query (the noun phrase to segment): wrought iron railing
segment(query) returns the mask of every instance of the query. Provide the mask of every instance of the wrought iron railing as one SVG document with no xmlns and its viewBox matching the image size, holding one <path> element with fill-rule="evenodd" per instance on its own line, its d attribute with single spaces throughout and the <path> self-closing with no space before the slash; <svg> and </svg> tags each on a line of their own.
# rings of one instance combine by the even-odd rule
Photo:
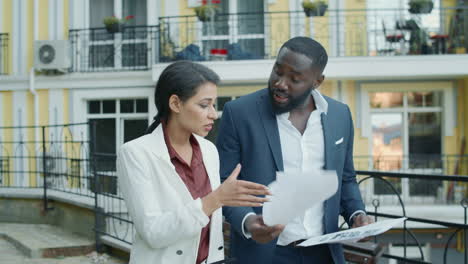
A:
<svg viewBox="0 0 468 264">
<path fill-rule="evenodd" d="M 147 70 L 159 60 L 159 35 L 158 26 L 128 26 L 123 28 L 121 32 L 110 33 L 104 28 L 76 29 L 70 30 L 69 34 L 72 50 L 72 63 L 71 72 L 121 71 Z"/>
<path fill-rule="evenodd" d="M 94 193 L 89 189 L 93 179 L 90 170 L 90 161 L 89 142 L 84 135 L 88 129 L 88 123 L 75 124 L 36 126 L 26 126 L 0 127 L 0 187 L 7 188 L 42 188 L 46 194 L 47 190 L 53 190 L 85 196 L 94 197 Z"/>
<path fill-rule="evenodd" d="M 388 195 L 394 196 L 397 201 L 396 206 L 385 206 L 380 196 L 375 196 L 366 202 L 369 214 L 374 216 L 376 221 L 383 218 L 393 218 L 406 217 L 407 219 L 402 226 L 384 234 L 374 238 L 374 243 L 379 243 L 389 248 L 383 257 L 397 260 L 400 263 L 467 263 L 468 259 L 467 252 L 467 217 L 468 203 L 467 192 L 468 176 L 403 173 L 380 172 L 374 171 L 357 171 L 360 179 L 358 183 L 363 190 L 369 182 L 380 182 Z M 421 183 L 426 182 L 442 182 L 448 185 L 463 186 L 458 197 L 453 199 L 452 205 L 440 206 L 433 205 L 427 206 L 409 206 L 394 183 L 395 179 L 417 180 Z M 400 254 L 391 253 L 391 248 L 401 248 Z M 414 248 L 417 254 L 409 256 L 408 248 Z"/>
<path fill-rule="evenodd" d="M 3 75 L 8 74 L 9 56 L 9 45 L 8 47 L 9 41 L 9 34 L 7 33 L 0 33 L 0 75 Z"/>
<path fill-rule="evenodd" d="M 161 17 L 159 21 L 161 37 L 161 43 L 160 47 L 161 61 L 168 61 L 180 59 L 186 59 L 199 61 L 225 59 L 229 60 L 250 59 L 269 59 L 275 57 L 278 50 L 285 41 L 294 36 L 301 35 L 311 36 L 324 44 L 331 56 L 366 56 L 465 53 L 468 49 L 468 25 L 466 21 L 468 16 L 468 7 L 435 9 L 429 14 L 410 14 L 407 10 L 395 9 L 337 10 L 328 10 L 324 17 L 306 17 L 303 11 L 248 13 L 217 14 L 214 19 L 202 22 L 194 15 L 188 16 Z"/>
<path fill-rule="evenodd" d="M 354 165 L 357 170 L 385 172 L 389 174 L 396 173 L 412 173 L 430 175 L 468 175 L 468 155 L 444 155 L 420 154 L 419 155 L 401 156 L 391 155 L 374 157 L 372 156 L 354 156 Z M 452 204 L 457 203 L 462 199 L 463 195 L 467 190 L 465 185 L 461 185 L 453 183 L 448 184 L 441 181 L 429 181 L 412 178 L 405 178 L 393 177 L 386 179 L 392 182 L 396 190 L 404 199 L 406 204 L 416 204 L 420 205 L 437 204 Z M 368 202 L 372 201 L 376 196 L 380 197 L 381 203 L 387 205 L 398 204 L 398 200 L 393 196 L 391 191 L 380 181 L 368 181 L 365 186 L 361 186 L 361 192 L 364 199 Z"/>
</svg>

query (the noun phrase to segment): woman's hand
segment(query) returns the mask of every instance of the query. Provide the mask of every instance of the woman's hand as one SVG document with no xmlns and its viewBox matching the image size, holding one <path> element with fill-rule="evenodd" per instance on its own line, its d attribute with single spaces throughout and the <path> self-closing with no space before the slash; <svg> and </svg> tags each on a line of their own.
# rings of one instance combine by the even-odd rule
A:
<svg viewBox="0 0 468 264">
<path fill-rule="evenodd" d="M 271 195 L 271 194 L 267 187 L 263 185 L 247 181 L 237 180 L 242 165 L 238 164 L 229 177 L 215 190 L 203 198 L 202 197 L 203 209 L 207 215 L 211 215 L 215 210 L 223 206 L 239 206 L 258 207 L 263 205 L 263 203 L 269 200 L 266 198 L 258 197 L 255 195 Z"/>
</svg>

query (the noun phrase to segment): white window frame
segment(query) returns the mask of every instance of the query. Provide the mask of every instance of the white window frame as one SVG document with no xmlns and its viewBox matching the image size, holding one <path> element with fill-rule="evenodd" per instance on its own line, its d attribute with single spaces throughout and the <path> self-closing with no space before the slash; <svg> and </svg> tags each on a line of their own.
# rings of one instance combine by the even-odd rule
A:
<svg viewBox="0 0 468 264">
<path fill-rule="evenodd" d="M 203 35 L 203 30 L 198 30 L 196 31 L 198 41 L 197 44 L 200 48 L 200 50 L 203 50 L 203 41 L 224 40 L 228 40 L 228 44 L 236 43 L 240 40 L 247 39 L 264 39 L 264 48 L 268 47 L 267 44 L 268 37 L 266 32 L 268 32 L 267 23 L 268 17 L 264 15 L 264 27 L 263 34 L 238 34 L 238 17 L 237 15 L 238 11 L 237 0 L 230 0 L 229 3 L 229 13 L 234 15 L 229 17 L 228 24 L 229 32 L 228 30 L 228 35 Z M 196 28 L 203 29 L 203 22 L 196 20 L 197 25 Z M 267 5 L 268 3 L 264 1 L 264 10 L 267 10 Z M 264 53 L 266 54 L 270 54 L 265 48 Z M 209 24 L 210 22 L 206 23 Z"/>
<path fill-rule="evenodd" d="M 403 113 L 403 155 L 408 157 L 408 130 L 407 113 L 416 112 L 435 112 L 439 111 L 441 114 L 441 154 L 443 154 L 445 147 L 445 136 L 452 136 L 455 123 L 455 111 L 453 107 L 454 103 L 453 91 L 454 89 L 452 82 L 440 81 L 438 82 L 425 83 L 397 82 L 388 83 L 382 82 L 384 87 L 379 87 L 379 83 L 368 83 L 370 87 L 362 87 L 360 96 L 361 100 L 360 110 L 362 114 L 361 121 L 362 136 L 368 138 L 368 154 L 371 158 L 373 154 L 372 137 L 372 128 L 370 124 L 371 117 L 371 113 Z M 399 92 L 403 93 L 410 92 L 442 92 L 442 107 L 415 107 L 407 108 L 406 104 L 401 108 L 376 109 L 370 110 L 370 103 L 369 94 L 377 92 Z M 409 179 L 401 179 L 401 195 L 404 200 L 414 203 L 418 203 L 422 202 L 427 203 L 433 202 L 438 198 L 435 196 L 409 196 Z M 379 199 L 385 202 L 389 202 L 394 203 L 398 201 L 397 197 L 393 195 L 378 195 Z M 374 180 L 371 178 L 368 188 L 368 195 L 375 198 L 374 189 Z M 416 169 L 410 171 L 413 172 L 421 172 Z M 389 83 L 394 87 L 387 87 Z M 432 84 L 437 83 L 437 89 L 436 87 Z M 403 169 L 409 167 L 404 165 Z M 410 172 L 408 169 L 404 172 Z M 435 174 L 440 171 L 434 171 Z M 368 86 L 366 84 L 361 86 Z"/>
</svg>

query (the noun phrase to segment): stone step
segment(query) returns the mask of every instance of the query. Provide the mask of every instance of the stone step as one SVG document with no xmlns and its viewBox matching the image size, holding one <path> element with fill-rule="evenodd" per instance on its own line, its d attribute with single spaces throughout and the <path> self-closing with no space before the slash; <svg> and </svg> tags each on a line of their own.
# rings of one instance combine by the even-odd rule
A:
<svg viewBox="0 0 468 264">
<path fill-rule="evenodd" d="M 89 254 L 91 252 L 96 248 L 93 240 L 68 232 L 56 226 L 41 224 L 27 224 L 5 223 L 0 223 L 0 236 L 12 244 L 24 254 L 31 258 L 53 258 L 63 256 L 77 256 Z"/>
</svg>

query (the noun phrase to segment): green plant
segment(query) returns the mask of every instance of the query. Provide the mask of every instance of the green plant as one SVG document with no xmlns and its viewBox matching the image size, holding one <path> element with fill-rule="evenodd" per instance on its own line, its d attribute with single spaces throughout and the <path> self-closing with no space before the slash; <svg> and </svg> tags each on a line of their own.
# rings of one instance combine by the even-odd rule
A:
<svg viewBox="0 0 468 264">
<path fill-rule="evenodd" d="M 302 2 L 302 6 L 307 17 L 308 16 L 323 16 L 325 13 L 328 7 L 328 5 L 323 1 L 318 1 L 312 2 L 309 0 Z"/>
<path fill-rule="evenodd" d="M 409 12 L 415 14 L 426 14 L 431 12 L 433 8 L 434 5 L 432 0 L 410 0 L 408 4 L 410 8 L 409 7 Z"/>
<path fill-rule="evenodd" d="M 211 20 L 211 18 L 215 16 L 218 11 L 218 9 L 216 6 L 209 4 L 211 5 L 208 5 L 204 4 L 206 5 L 201 5 L 194 8 L 195 13 L 199 20 L 203 22 Z"/>
<path fill-rule="evenodd" d="M 124 18 L 120 19 L 113 15 L 114 16 L 109 16 L 104 18 L 103 20 L 103 24 L 107 27 L 116 24 L 124 24 L 128 22 L 129 21 L 135 17 L 132 15 L 127 16 Z"/>
</svg>

